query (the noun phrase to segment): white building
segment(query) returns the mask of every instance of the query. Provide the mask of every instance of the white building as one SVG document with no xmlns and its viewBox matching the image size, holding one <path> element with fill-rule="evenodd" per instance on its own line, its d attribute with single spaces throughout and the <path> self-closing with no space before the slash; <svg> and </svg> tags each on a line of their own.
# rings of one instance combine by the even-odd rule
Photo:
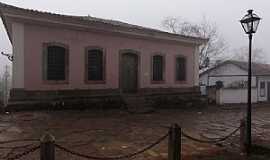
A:
<svg viewBox="0 0 270 160">
<path fill-rule="evenodd" d="M 206 91 L 201 91 L 207 94 L 219 104 L 234 103 L 247 103 L 247 87 L 248 63 L 246 62 L 228 60 L 214 67 L 207 70 L 200 74 L 200 86 L 207 86 L 201 88 L 206 88 Z M 266 64 L 252 63 L 252 101 L 253 103 L 270 101 L 270 65 Z M 220 89 L 214 91 L 214 97 L 213 92 L 211 88 L 215 88 L 216 82 L 218 81 L 222 81 L 224 86 Z M 209 95 L 212 94 L 212 96 Z"/>
</svg>

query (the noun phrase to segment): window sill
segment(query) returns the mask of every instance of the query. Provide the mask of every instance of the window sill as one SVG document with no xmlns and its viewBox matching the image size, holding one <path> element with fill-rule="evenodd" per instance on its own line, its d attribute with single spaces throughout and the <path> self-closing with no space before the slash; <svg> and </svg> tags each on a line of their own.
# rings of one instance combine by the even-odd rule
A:
<svg viewBox="0 0 270 160">
<path fill-rule="evenodd" d="M 106 81 L 104 80 L 86 80 L 85 83 L 88 84 L 106 84 Z"/>
<path fill-rule="evenodd" d="M 151 84 L 165 84 L 165 81 L 164 80 L 158 81 L 153 80 L 152 79 Z"/>
<path fill-rule="evenodd" d="M 176 80 L 175 83 L 178 84 L 187 84 L 187 81 L 185 80 Z"/>
<path fill-rule="evenodd" d="M 44 80 L 43 83 L 45 84 L 52 85 L 65 84 L 69 84 L 68 80 Z"/>
</svg>

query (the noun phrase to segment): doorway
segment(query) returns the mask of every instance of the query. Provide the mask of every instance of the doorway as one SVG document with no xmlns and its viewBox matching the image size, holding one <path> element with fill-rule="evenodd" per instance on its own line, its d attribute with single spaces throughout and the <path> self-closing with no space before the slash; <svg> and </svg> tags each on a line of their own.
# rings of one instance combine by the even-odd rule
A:
<svg viewBox="0 0 270 160">
<path fill-rule="evenodd" d="M 121 88 L 123 93 L 136 93 L 138 88 L 138 55 L 133 53 L 124 53 L 122 54 L 121 55 L 121 63 L 120 67 L 121 73 L 121 78 L 120 82 Z"/>
</svg>

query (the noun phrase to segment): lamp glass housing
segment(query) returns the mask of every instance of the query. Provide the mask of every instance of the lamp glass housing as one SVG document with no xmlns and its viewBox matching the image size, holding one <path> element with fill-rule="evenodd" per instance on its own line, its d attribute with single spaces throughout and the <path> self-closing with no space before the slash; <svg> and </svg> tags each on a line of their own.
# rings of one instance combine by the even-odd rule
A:
<svg viewBox="0 0 270 160">
<path fill-rule="evenodd" d="M 258 26 L 260 22 L 261 18 L 257 16 L 257 15 L 253 13 L 253 10 L 248 10 L 248 14 L 245 15 L 240 21 L 243 28 L 246 33 L 249 34 L 256 33 Z"/>
</svg>

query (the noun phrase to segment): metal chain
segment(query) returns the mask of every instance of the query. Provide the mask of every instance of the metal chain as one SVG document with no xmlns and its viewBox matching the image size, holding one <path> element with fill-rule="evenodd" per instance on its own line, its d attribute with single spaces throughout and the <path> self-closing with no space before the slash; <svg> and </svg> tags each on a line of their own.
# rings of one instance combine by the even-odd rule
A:
<svg viewBox="0 0 270 160">
<path fill-rule="evenodd" d="M 160 138 L 155 142 L 146 147 L 145 147 L 140 150 L 136 152 L 125 155 L 123 155 L 112 157 L 99 157 L 87 155 L 82 154 L 68 149 L 58 144 L 55 144 L 55 146 L 61 150 L 76 156 L 88 159 L 101 160 L 117 160 L 131 158 L 140 154 L 154 147 L 160 143 L 165 139 L 167 138 L 169 134 L 167 132 L 165 135 Z"/>
<path fill-rule="evenodd" d="M 12 157 L 7 158 L 7 160 L 16 160 L 21 158 L 29 154 L 34 152 L 40 148 L 40 145 L 38 146 L 33 147 L 28 150 L 27 150 L 24 152 L 16 155 Z"/>
<path fill-rule="evenodd" d="M 215 138 L 215 140 L 202 140 L 191 136 L 182 131 L 182 135 L 187 138 L 194 141 L 201 143 L 215 143 L 222 142 L 226 140 L 236 133 L 238 131 L 241 129 L 241 126 L 237 128 L 232 132 L 226 136 L 221 138 Z"/>
<path fill-rule="evenodd" d="M 15 140 L 11 140 L 5 141 L 0 141 L 0 145 L 5 144 L 11 143 L 22 142 L 39 142 L 39 139 L 19 139 Z"/>
</svg>

